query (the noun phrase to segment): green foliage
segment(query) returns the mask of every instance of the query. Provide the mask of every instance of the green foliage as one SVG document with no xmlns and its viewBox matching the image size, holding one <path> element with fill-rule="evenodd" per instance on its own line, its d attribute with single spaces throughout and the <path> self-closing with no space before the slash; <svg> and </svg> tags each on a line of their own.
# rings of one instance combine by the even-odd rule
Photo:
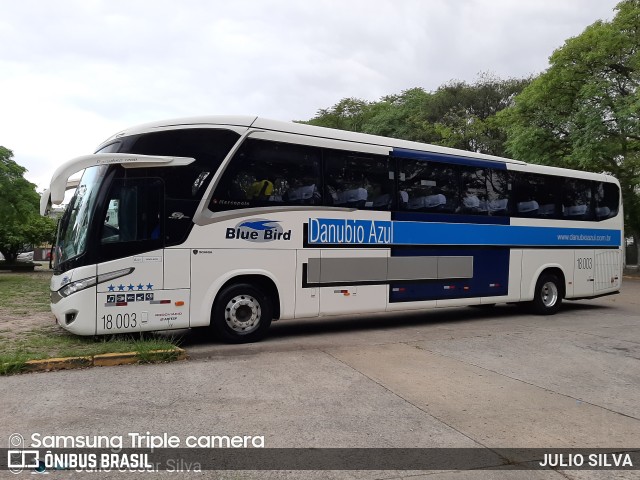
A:
<svg viewBox="0 0 640 480">
<path fill-rule="evenodd" d="M 345 98 L 329 109 L 320 109 L 314 118 L 305 123 L 314 125 L 373 134 L 402 139 L 429 143 L 496 155 L 504 155 L 505 130 L 496 119 L 496 114 L 513 103 L 514 97 L 529 83 L 531 79 L 516 79 L 500 80 L 488 74 L 481 74 L 476 83 L 470 84 L 460 81 L 452 81 L 433 92 L 427 92 L 421 88 L 413 88 L 396 95 L 385 96 L 379 102 L 369 102 L 355 98 Z"/>
<path fill-rule="evenodd" d="M 14 262 L 18 254 L 25 244 L 37 245 L 46 242 L 52 242 L 55 235 L 55 221 L 39 216 L 39 196 L 35 189 L 35 185 L 23 178 L 26 169 L 19 165 L 12 159 L 13 155 L 12 151 L 0 146 L 0 251 L 8 263 Z"/>
<path fill-rule="evenodd" d="M 638 87 L 640 80 L 640 0 L 624 0 L 616 6 L 617 14 L 611 22 L 599 21 L 588 27 L 582 34 L 569 40 L 551 56 L 549 69 L 533 81 L 516 99 L 515 107 L 503 111 L 497 119 L 508 132 L 507 151 L 516 158 L 531 162 L 613 174 L 622 183 L 627 230 L 638 237 L 640 231 L 640 94 Z"/>
</svg>

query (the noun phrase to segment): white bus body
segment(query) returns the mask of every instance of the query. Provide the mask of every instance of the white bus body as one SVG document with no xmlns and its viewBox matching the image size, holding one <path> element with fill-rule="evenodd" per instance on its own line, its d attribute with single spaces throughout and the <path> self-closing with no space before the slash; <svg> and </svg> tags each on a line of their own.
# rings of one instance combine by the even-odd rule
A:
<svg viewBox="0 0 640 480">
<path fill-rule="evenodd" d="M 60 223 L 55 252 L 56 271 L 51 281 L 52 309 L 59 324 L 76 335 L 92 335 L 211 326 L 227 341 L 242 342 L 261 339 L 273 319 L 280 319 L 529 301 L 540 314 L 556 313 L 562 300 L 588 298 L 619 292 L 622 275 L 622 204 L 618 181 L 610 176 L 543 166 L 425 144 L 252 117 L 203 117 L 147 124 L 119 133 L 100 145 L 96 154 L 69 161 L 57 170 L 41 204 L 61 203 L 69 176 L 85 168 L 83 177 Z"/>
</svg>

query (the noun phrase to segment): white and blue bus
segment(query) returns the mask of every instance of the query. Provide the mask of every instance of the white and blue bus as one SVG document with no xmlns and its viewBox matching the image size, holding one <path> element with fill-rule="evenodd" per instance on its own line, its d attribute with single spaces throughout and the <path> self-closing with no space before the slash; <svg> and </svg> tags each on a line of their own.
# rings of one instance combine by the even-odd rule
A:
<svg viewBox="0 0 640 480">
<path fill-rule="evenodd" d="M 62 202 L 70 175 L 85 171 L 60 222 L 55 249 L 55 269 L 51 284 L 51 307 L 59 325 L 80 336 L 209 326 L 227 342 L 249 342 L 263 338 L 273 320 L 347 314 L 420 310 L 442 307 L 527 302 L 540 314 L 555 314 L 564 299 L 585 299 L 619 292 L 622 275 L 623 216 L 619 183 L 612 176 L 530 164 L 493 156 L 389 138 L 243 116 L 215 116 L 150 123 L 118 133 L 99 146 L 96 153 L 71 160 L 56 170 L 40 209 Z"/>
</svg>

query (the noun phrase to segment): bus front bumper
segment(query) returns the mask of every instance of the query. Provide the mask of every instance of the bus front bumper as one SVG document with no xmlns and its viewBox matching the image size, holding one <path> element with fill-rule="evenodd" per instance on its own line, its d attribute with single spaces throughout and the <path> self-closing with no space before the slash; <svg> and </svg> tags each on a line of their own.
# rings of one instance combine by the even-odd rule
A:
<svg viewBox="0 0 640 480">
<path fill-rule="evenodd" d="M 58 324 L 66 330 L 77 335 L 96 335 L 96 287 L 91 287 L 71 294 L 67 297 L 63 297 L 56 291 L 51 291 L 51 310 L 55 317 Z"/>
</svg>

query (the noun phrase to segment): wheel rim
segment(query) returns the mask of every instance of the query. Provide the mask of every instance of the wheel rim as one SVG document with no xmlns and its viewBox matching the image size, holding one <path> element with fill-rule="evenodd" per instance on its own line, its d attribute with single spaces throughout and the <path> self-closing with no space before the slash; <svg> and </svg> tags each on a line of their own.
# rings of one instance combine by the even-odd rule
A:
<svg viewBox="0 0 640 480">
<path fill-rule="evenodd" d="M 558 299 L 558 288 L 554 282 L 547 282 L 542 286 L 541 293 L 541 299 L 544 306 L 548 308 L 553 307 L 556 303 Z"/>
<path fill-rule="evenodd" d="M 259 301 L 250 295 L 237 295 L 230 300 L 225 307 L 225 320 L 228 326 L 235 332 L 239 334 L 248 334 L 256 330 L 260 324 L 261 314 L 261 309 Z"/>
</svg>

